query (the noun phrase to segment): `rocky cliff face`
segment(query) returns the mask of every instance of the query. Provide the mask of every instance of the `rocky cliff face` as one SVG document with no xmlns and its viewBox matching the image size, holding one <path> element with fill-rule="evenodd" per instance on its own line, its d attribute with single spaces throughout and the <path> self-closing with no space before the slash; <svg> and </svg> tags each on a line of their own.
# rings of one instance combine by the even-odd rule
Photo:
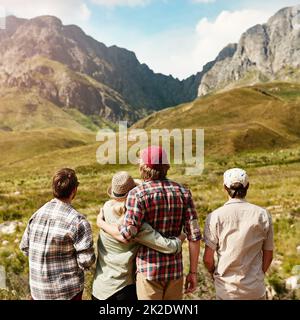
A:
<svg viewBox="0 0 300 320">
<path fill-rule="evenodd" d="M 236 46 L 235 53 L 231 56 L 227 57 L 221 61 L 217 61 L 211 69 L 203 75 L 198 92 L 199 96 L 205 95 L 213 91 L 236 86 L 252 84 L 262 81 L 277 80 L 300 80 L 299 68 L 300 64 L 300 6 L 295 7 L 285 8 L 276 13 L 266 24 L 254 26 L 245 32 Z"/>
<path fill-rule="evenodd" d="M 7 20 L 7 28 L 0 31 L 0 87 L 15 87 L 31 90 L 36 89 L 38 93 L 63 107 L 74 107 L 86 114 L 98 114 L 112 121 L 128 119 L 131 123 L 142 117 L 147 113 L 194 99 L 197 95 L 197 88 L 199 84 L 199 77 L 191 77 L 188 82 L 178 80 L 170 76 L 155 73 L 144 64 L 140 64 L 133 52 L 114 46 L 108 47 L 85 34 L 80 28 L 74 25 L 64 26 L 59 19 L 51 16 L 43 16 L 28 20 L 9 16 Z"/>
<path fill-rule="evenodd" d="M 0 31 L 0 93 L 12 88 L 33 92 L 63 108 L 75 108 L 87 115 L 100 116 L 111 121 L 126 120 L 132 123 L 152 112 L 171 106 L 194 100 L 197 96 L 201 96 L 213 91 L 270 80 L 300 80 L 300 6 L 280 10 L 266 24 L 254 26 L 243 34 L 238 44 L 231 44 L 224 48 L 215 60 L 205 65 L 202 71 L 182 81 L 169 76 L 154 73 L 148 66 L 139 62 L 133 52 L 114 46 L 108 47 L 87 35 L 78 27 L 74 25 L 64 26 L 59 19 L 51 16 L 43 16 L 32 19 L 21 19 L 11 16 L 7 18 L 7 28 Z"/>
</svg>

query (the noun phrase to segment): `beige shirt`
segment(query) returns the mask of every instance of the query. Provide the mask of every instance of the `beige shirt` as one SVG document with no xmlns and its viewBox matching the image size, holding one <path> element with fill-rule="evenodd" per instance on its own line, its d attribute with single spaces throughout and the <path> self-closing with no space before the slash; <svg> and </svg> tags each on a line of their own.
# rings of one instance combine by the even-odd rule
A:
<svg viewBox="0 0 300 320">
<path fill-rule="evenodd" d="M 135 239 L 128 243 L 122 243 L 116 240 L 101 229 L 98 240 L 98 254 L 95 277 L 93 284 L 93 296 L 100 300 L 105 300 L 128 285 L 135 284 L 135 257 L 141 244 L 166 254 L 173 254 L 181 251 L 181 241 L 177 238 L 172 239 L 166 238 L 156 231 L 148 224 L 144 223 L 140 231 L 135 238 Z M 123 217 L 121 218 L 116 214 L 114 209 L 120 206 L 120 202 L 114 200 L 110 200 L 105 203 L 103 208 L 105 220 L 110 224 L 117 224 L 121 225 L 123 221 Z"/>
<path fill-rule="evenodd" d="M 218 260 L 214 274 L 216 294 L 219 299 L 239 299 L 243 300 L 252 299 L 260 299 L 265 293 L 264 274 L 262 270 L 262 250 L 273 250 L 273 229 L 271 216 L 266 210 L 260 207 L 249 203 L 245 200 L 237 199 L 232 199 L 207 216 L 204 237 L 206 245 L 217 252 Z"/>
</svg>

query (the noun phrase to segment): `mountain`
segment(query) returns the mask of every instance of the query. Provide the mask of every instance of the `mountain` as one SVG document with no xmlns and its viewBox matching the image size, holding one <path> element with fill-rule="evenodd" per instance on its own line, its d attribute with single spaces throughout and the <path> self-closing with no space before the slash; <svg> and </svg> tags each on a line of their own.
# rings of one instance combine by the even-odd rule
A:
<svg viewBox="0 0 300 320">
<path fill-rule="evenodd" d="M 260 82 L 279 80 L 284 82 L 300 80 L 300 27 L 299 21 L 300 11 L 299 6 L 280 10 L 266 24 L 253 26 L 243 34 L 238 44 L 230 44 L 221 51 L 215 60 L 206 64 L 201 71 L 182 81 L 169 76 L 155 73 L 144 64 L 140 63 L 133 52 L 114 46 L 108 47 L 87 35 L 76 25 L 63 25 L 58 18 L 51 16 L 42 16 L 31 19 L 22 19 L 12 16 L 7 17 L 6 30 L 0 30 L 0 130 L 4 131 L 25 130 L 64 126 L 82 131 L 93 130 L 105 126 L 114 127 L 117 121 L 126 120 L 132 124 L 150 114 L 168 107 L 192 101 L 198 97 L 213 92 L 251 85 Z"/>
<path fill-rule="evenodd" d="M 215 91 L 253 84 L 260 82 L 265 82 L 277 80 L 284 81 L 300 81 L 300 75 L 300 6 L 285 8 L 279 11 L 264 24 L 254 26 L 245 32 L 242 36 L 238 44 L 236 44 L 234 54 L 225 58 L 221 61 L 217 61 L 212 68 L 204 74 L 201 80 L 198 91 L 198 96 L 202 96 Z"/>
<path fill-rule="evenodd" d="M 222 156 L 262 150 L 276 150 L 280 148 L 287 148 L 299 144 L 300 134 L 300 84 L 284 83 L 277 82 L 233 89 L 228 91 L 202 97 L 192 102 L 184 104 L 155 113 L 134 124 L 132 128 L 144 128 L 148 131 L 152 128 L 163 129 L 189 129 L 203 128 L 205 132 L 205 155 Z"/>
<path fill-rule="evenodd" d="M 194 99 L 196 95 L 197 85 L 194 86 L 194 92 L 190 91 L 191 78 L 187 87 L 184 82 L 169 76 L 155 73 L 144 64 L 140 64 L 133 52 L 114 46 L 108 47 L 87 35 L 78 27 L 74 25 L 64 26 L 58 18 L 50 16 L 43 16 L 28 20 L 8 16 L 5 30 L 0 30 L 0 89 L 3 96 L 7 89 L 15 88 L 25 93 L 35 91 L 38 96 L 47 100 L 61 108 L 74 108 L 86 115 L 96 115 L 113 122 L 120 120 L 127 120 L 131 123 L 153 111 Z"/>
<path fill-rule="evenodd" d="M 191 101 L 196 99 L 198 96 L 198 89 L 201 82 L 204 76 L 219 62 L 221 62 L 228 59 L 232 57 L 236 51 L 237 45 L 238 44 L 229 44 L 224 48 L 223 48 L 216 58 L 215 60 L 211 61 L 204 65 L 201 72 L 199 72 L 195 75 L 193 75 L 189 77 L 183 81 L 184 88 L 184 92 L 188 95 L 186 96 L 192 98 L 190 99 L 186 99 Z"/>
</svg>

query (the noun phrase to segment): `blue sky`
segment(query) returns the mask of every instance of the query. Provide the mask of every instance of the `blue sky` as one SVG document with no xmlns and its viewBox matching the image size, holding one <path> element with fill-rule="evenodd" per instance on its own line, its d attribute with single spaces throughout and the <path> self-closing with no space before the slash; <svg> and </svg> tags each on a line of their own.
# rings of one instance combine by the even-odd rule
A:
<svg viewBox="0 0 300 320">
<path fill-rule="evenodd" d="M 140 61 L 148 64 L 154 71 L 172 75 L 181 79 L 200 71 L 205 63 L 214 59 L 220 50 L 230 42 L 237 42 L 242 33 L 255 24 L 264 22 L 280 8 L 300 4 L 300 0 L 296 1 L 290 0 L 274 0 L 270 1 L 250 0 L 139 0 L 48 0 L 41 1 L 35 0 L 26 0 L 26 7 L 23 0 L 0 0 L 0 6 L 6 10 L 6 14 L 14 14 L 18 16 L 28 18 L 44 14 L 56 15 L 66 24 L 76 24 L 82 27 L 85 32 L 107 45 L 117 45 L 134 51 Z"/>
</svg>

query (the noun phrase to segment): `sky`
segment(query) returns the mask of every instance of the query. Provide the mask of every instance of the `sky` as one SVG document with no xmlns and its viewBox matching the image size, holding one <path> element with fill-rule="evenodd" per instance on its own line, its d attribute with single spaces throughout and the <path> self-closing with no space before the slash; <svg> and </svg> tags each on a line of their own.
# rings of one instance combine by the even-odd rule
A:
<svg viewBox="0 0 300 320">
<path fill-rule="evenodd" d="M 19 17 L 30 18 L 41 15 L 49 14 L 57 16 L 66 24 L 77 24 L 89 35 L 108 46 L 115 45 L 134 51 L 140 62 L 146 63 L 153 71 L 183 79 L 202 70 L 203 65 L 215 59 L 221 49 L 230 43 L 237 42 L 242 34 L 250 27 L 259 23 L 265 23 L 277 11 L 282 8 L 288 6 L 300 5 L 300 0 L 275 0 L 269 1 L 253 0 L 101 0 L 0 0 L 0 16 L 13 14 Z"/>
</svg>

